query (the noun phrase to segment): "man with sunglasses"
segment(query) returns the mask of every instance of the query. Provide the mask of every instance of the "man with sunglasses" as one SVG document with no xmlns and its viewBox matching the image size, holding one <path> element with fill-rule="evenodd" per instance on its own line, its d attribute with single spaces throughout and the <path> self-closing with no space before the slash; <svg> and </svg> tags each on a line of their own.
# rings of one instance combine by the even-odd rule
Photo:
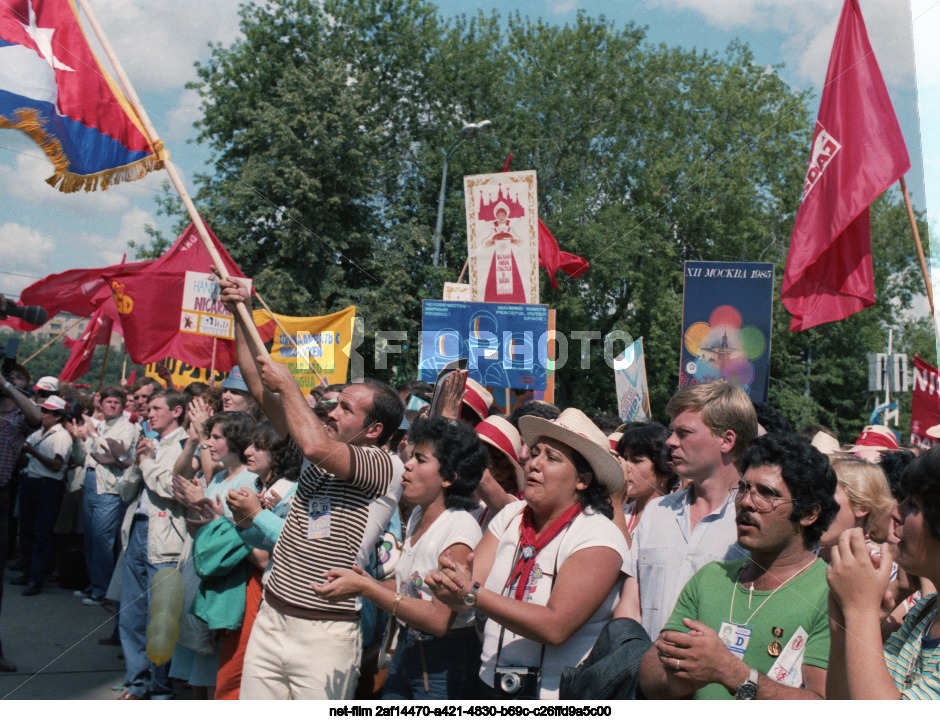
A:
<svg viewBox="0 0 940 721">
<path fill-rule="evenodd" d="M 750 558 L 708 564 L 693 576 L 682 591 L 668 623 L 641 663 L 641 688 L 648 697 L 711 699 L 821 699 L 825 694 L 829 647 L 826 565 L 813 551 L 839 509 L 834 497 L 837 479 L 825 456 L 799 437 L 790 434 L 764 436 L 753 441 L 737 463 L 742 476 L 733 485 L 738 544 L 750 553 Z"/>
</svg>

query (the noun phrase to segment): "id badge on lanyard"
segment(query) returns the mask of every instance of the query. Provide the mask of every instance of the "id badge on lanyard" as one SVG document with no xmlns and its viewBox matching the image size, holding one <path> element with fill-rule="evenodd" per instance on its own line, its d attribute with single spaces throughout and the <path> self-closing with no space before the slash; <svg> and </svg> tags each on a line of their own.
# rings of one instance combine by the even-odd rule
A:
<svg viewBox="0 0 940 721">
<path fill-rule="evenodd" d="M 734 624 L 728 621 L 724 621 L 719 630 L 719 636 L 725 647 L 739 658 L 743 660 L 745 653 L 753 632 L 751 628 L 747 626 Z"/>
<path fill-rule="evenodd" d="M 309 540 L 320 539 L 327 539 L 330 537 L 331 505 L 331 499 L 327 496 L 323 496 L 318 498 L 314 498 L 309 501 L 308 510 L 308 534 L 307 536 Z"/>
</svg>

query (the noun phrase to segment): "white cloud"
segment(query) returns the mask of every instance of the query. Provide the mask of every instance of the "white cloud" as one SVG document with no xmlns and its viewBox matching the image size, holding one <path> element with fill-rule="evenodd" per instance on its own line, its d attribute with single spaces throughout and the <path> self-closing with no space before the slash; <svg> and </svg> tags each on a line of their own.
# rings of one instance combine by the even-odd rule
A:
<svg viewBox="0 0 940 721">
<path fill-rule="evenodd" d="M 576 8 L 578 4 L 577 0 L 549 0 L 549 11 L 553 14 L 559 15 L 570 12 Z"/>
<path fill-rule="evenodd" d="M 0 274 L 0 286 L 5 294 L 17 295 L 37 278 L 48 274 L 48 263 L 56 248 L 56 244 L 53 239 L 32 228 L 15 223 L 0 224 L 0 258 L 16 258 L 15 275 L 8 273 Z"/>
<path fill-rule="evenodd" d="M 702 14 L 708 23 L 724 30 L 741 30 L 782 33 L 784 37 L 782 46 L 785 53 L 782 59 L 791 71 L 795 71 L 802 82 L 810 83 L 818 91 L 823 84 L 837 24 L 843 4 L 842 0 L 752 0 L 746 2 L 730 2 L 726 0 L 646 0 L 649 6 L 675 10 L 690 10 Z M 914 80 L 910 4 L 901 0 L 860 0 L 860 5 L 874 53 L 888 85 L 912 86 Z"/>
<path fill-rule="evenodd" d="M 138 94 L 181 87 L 185 82 L 195 79 L 193 64 L 196 60 L 204 60 L 209 56 L 208 43 L 217 41 L 227 45 L 239 35 L 238 3 L 231 0 L 163 0 L 159 2 L 133 3 L 126 0 L 98 0 L 92 9 Z M 85 23 L 86 32 L 91 35 L 90 24 Z M 103 53 L 98 56 L 105 65 Z"/>
<path fill-rule="evenodd" d="M 116 264 L 120 262 L 123 255 L 127 252 L 129 261 L 133 259 L 133 255 L 128 246 L 129 240 L 139 243 L 147 240 L 144 230 L 145 226 L 155 224 L 154 216 L 149 212 L 138 209 L 132 209 L 121 217 L 119 229 L 115 235 L 108 237 L 98 234 L 85 232 L 78 235 L 78 240 L 74 242 L 80 247 L 87 258 L 88 266 Z"/>
<path fill-rule="evenodd" d="M 193 123 L 202 117 L 201 105 L 202 100 L 196 91 L 187 89 L 181 93 L 176 106 L 166 114 L 165 124 L 167 131 L 164 138 L 169 147 L 171 143 L 175 146 L 177 142 L 182 143 L 195 134 Z"/>
</svg>

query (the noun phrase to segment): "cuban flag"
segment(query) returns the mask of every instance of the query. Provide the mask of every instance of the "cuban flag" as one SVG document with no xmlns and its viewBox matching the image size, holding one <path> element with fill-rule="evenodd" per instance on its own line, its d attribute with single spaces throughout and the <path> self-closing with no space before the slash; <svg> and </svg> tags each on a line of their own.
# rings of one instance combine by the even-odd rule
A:
<svg viewBox="0 0 940 721">
<path fill-rule="evenodd" d="M 55 173 L 46 181 L 63 192 L 103 189 L 114 183 L 139 179 L 149 172 L 163 167 L 162 161 L 148 138 L 138 117 L 118 87 L 97 61 L 79 24 L 77 10 L 72 0 L 1 0 L 0 5 L 0 128 L 18 129 L 28 134 L 43 150 L 55 166 Z"/>
</svg>

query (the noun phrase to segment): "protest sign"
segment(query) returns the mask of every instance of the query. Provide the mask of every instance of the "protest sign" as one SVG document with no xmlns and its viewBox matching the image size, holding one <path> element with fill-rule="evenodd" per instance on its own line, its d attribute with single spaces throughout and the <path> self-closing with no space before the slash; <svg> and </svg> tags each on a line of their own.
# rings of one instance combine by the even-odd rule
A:
<svg viewBox="0 0 940 721">
<path fill-rule="evenodd" d="M 209 369 L 194 367 L 174 358 L 166 358 L 159 362 L 166 366 L 171 374 L 171 381 L 176 388 L 181 389 L 194 382 L 210 383 L 210 377 L 217 385 L 229 375 L 225 371 L 216 370 L 212 376 Z M 156 371 L 156 361 L 145 365 L 145 376 L 156 380 L 163 384 L 163 380 Z"/>
<path fill-rule="evenodd" d="M 554 340 L 556 332 L 555 328 L 556 312 L 553 308 L 548 311 L 548 338 L 550 342 L 546 346 L 547 354 L 547 370 L 546 387 L 544 391 L 536 390 L 507 389 L 493 387 L 489 388 L 494 398 L 493 405 L 501 412 L 508 416 L 517 408 L 524 403 L 534 400 L 554 404 L 555 393 L 556 350 Z M 508 406 L 507 403 L 507 390 L 508 390 Z"/>
<path fill-rule="evenodd" d="M 473 301 L 534 304 L 539 303 L 538 263 L 539 259 L 537 189 L 535 170 L 470 176 L 464 178 L 467 225 L 469 280 Z"/>
<path fill-rule="evenodd" d="M 476 303 L 424 300 L 420 360 L 420 379 L 433 384 L 439 372 L 448 362 L 467 357 L 470 377 L 488 387 L 546 390 L 547 377 L 548 307 L 539 305 Z"/>
<path fill-rule="evenodd" d="M 913 386 L 911 417 L 911 443 L 925 449 L 929 449 L 937 445 L 937 440 L 928 436 L 925 431 L 934 426 L 940 424 L 940 372 L 915 354 L 914 361 Z"/>
<path fill-rule="evenodd" d="M 220 302 L 220 286 L 215 274 L 186 271 L 180 323 L 180 332 L 208 336 L 228 340 L 234 340 L 234 320 L 232 315 Z M 251 279 L 241 279 L 250 292 L 252 283 Z"/>
<path fill-rule="evenodd" d="M 473 300 L 471 286 L 463 283 L 457 283 L 445 282 L 442 297 L 443 300 L 469 302 Z"/>
<path fill-rule="evenodd" d="M 254 320 L 263 338 L 272 338 L 270 353 L 272 358 L 288 367 L 298 385 L 306 393 L 321 384 L 341 384 L 346 382 L 349 364 L 349 352 L 356 310 L 354 305 L 336 313 L 317 317 L 295 317 L 275 315 L 288 334 L 277 327 L 271 315 L 265 311 L 254 311 Z"/>
<path fill-rule="evenodd" d="M 774 267 L 771 263 L 747 263 L 690 261 L 684 264 L 684 293 L 679 386 L 684 387 L 718 379 L 723 379 L 740 384 L 754 402 L 766 402 L 768 398 Z"/>
<path fill-rule="evenodd" d="M 624 351 L 614 362 L 615 383 L 618 405 L 618 414 L 622 421 L 628 422 L 650 419 L 651 413 L 642 337 L 628 347 Z"/>
</svg>

